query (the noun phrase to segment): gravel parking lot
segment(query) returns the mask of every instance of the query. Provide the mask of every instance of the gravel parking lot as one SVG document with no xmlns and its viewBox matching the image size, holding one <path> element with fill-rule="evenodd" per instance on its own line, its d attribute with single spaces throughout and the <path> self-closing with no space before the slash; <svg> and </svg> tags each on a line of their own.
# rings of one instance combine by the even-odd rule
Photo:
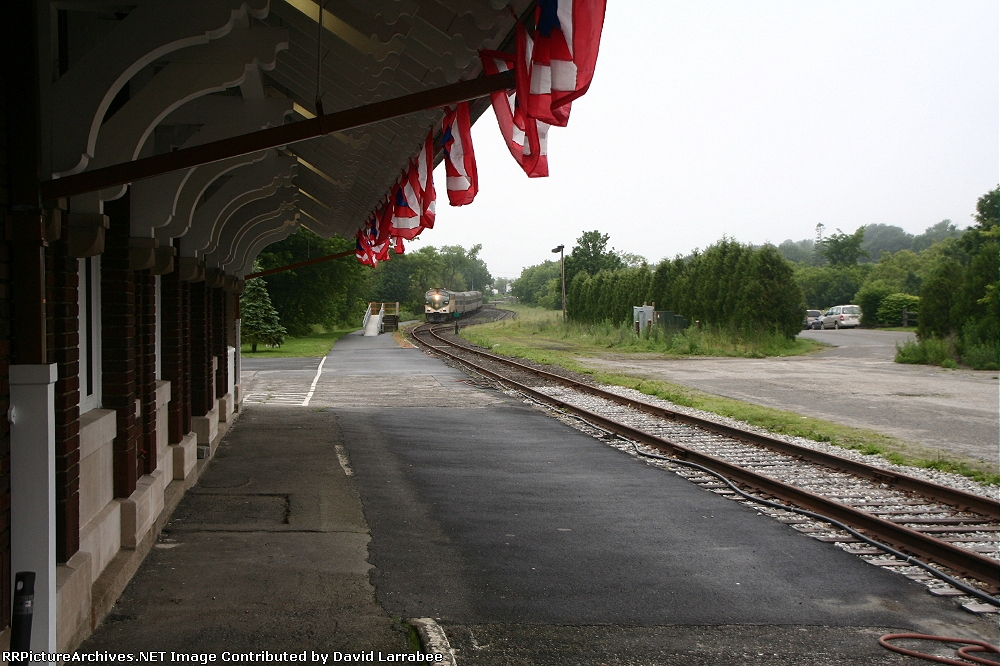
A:
<svg viewBox="0 0 1000 666">
<path fill-rule="evenodd" d="M 926 447 L 931 455 L 938 452 L 978 459 L 996 465 L 1000 456 L 998 441 L 998 373 L 990 371 L 948 370 L 933 366 L 894 364 L 895 345 L 913 337 L 908 333 L 856 329 L 850 330 L 802 331 L 801 336 L 836 346 L 818 353 L 794 357 L 755 359 L 732 358 L 638 359 L 611 356 L 603 358 L 579 358 L 580 363 L 596 368 L 671 382 L 718 395 L 858 427 L 868 428 Z"/>
</svg>

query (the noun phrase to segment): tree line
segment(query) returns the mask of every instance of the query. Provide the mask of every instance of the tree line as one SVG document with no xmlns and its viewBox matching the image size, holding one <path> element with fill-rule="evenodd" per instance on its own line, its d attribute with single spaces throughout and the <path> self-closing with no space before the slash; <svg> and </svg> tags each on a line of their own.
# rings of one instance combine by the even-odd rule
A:
<svg viewBox="0 0 1000 666">
<path fill-rule="evenodd" d="M 998 211 L 1000 205 L 999 187 L 978 198 L 972 227 L 959 231 L 948 219 L 927 229 L 924 234 L 910 237 L 909 247 L 904 247 L 900 233 L 886 234 L 887 225 L 868 225 L 851 234 L 837 233 L 815 246 L 813 256 L 796 262 L 795 279 L 802 289 L 808 306 L 822 309 L 836 304 L 854 302 L 862 308 L 862 324 L 866 326 L 890 326 L 902 324 L 903 310 L 918 316 L 918 337 L 922 340 L 948 340 L 954 356 L 974 367 L 995 367 L 997 363 L 998 317 L 997 296 L 998 268 Z M 881 235 L 879 243 L 894 237 L 898 242 L 896 250 L 883 249 L 876 258 L 872 250 L 865 250 L 865 240 L 873 227 Z M 787 241 L 778 247 L 783 250 L 794 243 Z"/>
<path fill-rule="evenodd" d="M 864 327 L 902 325 L 904 312 L 917 319 L 919 340 L 948 340 L 953 354 L 971 367 L 992 368 L 997 366 L 1000 314 L 998 310 L 998 215 L 1000 186 L 978 198 L 973 226 L 961 231 L 948 219 L 930 227 L 922 234 L 913 235 L 891 225 L 867 225 L 849 233 L 839 230 L 818 242 L 788 240 L 777 246 L 751 246 L 725 238 L 706 249 L 649 266 L 642 258 L 627 256 L 607 247 L 609 236 L 596 231 L 583 233 L 566 260 L 569 318 L 584 322 L 609 321 L 616 324 L 632 320 L 632 307 L 646 302 L 708 324 L 732 329 L 769 328 L 791 337 L 799 331 L 805 308 L 825 309 L 840 304 L 859 304 Z M 526 268 L 513 284 L 513 292 L 524 303 L 557 309 L 561 307 L 559 265 L 555 260 Z"/>
<path fill-rule="evenodd" d="M 923 234 L 914 235 L 897 226 L 877 223 L 864 226 L 858 245 L 857 263 L 877 263 L 883 252 L 895 253 L 905 249 L 918 253 L 947 238 L 958 238 L 962 233 L 951 220 L 947 219 L 927 228 Z M 821 246 L 812 239 L 805 239 L 797 241 L 787 239 L 777 246 L 784 257 L 790 261 L 807 265 L 823 266 L 828 263 L 826 255 L 818 251 Z M 858 235 L 857 231 L 850 235 L 844 234 L 838 230 L 838 234 L 833 235 L 839 238 Z"/>
<path fill-rule="evenodd" d="M 493 279 L 485 263 L 479 256 L 482 246 L 476 245 L 467 250 L 460 246 L 426 247 L 400 255 L 393 255 L 373 269 L 362 265 L 351 256 L 278 273 L 248 281 L 242 302 L 244 339 L 251 344 L 280 345 L 285 336 L 298 337 L 309 335 L 317 325 L 329 329 L 358 326 L 369 301 L 400 302 L 403 309 L 415 315 L 423 311 L 424 293 L 431 288 L 443 288 L 459 291 L 476 289 L 490 295 Z M 337 236 L 325 239 L 306 229 L 301 228 L 286 239 L 269 246 L 259 255 L 256 266 L 258 270 L 267 270 L 353 249 L 354 242 Z"/>
<path fill-rule="evenodd" d="M 601 268 L 602 262 L 593 262 L 598 269 L 594 275 L 582 267 L 576 271 L 568 288 L 567 314 L 571 319 L 587 323 L 606 321 L 617 324 L 633 320 L 632 307 L 645 303 L 655 304 L 656 309 L 671 311 L 707 325 L 742 333 L 763 329 L 778 332 L 791 339 L 800 331 L 803 314 L 803 299 L 801 291 L 794 281 L 792 266 L 771 246 L 755 247 L 725 238 L 719 242 L 688 257 L 662 261 L 653 268 L 647 264 Z M 615 266 L 614 259 L 606 259 L 606 263 Z"/>
</svg>

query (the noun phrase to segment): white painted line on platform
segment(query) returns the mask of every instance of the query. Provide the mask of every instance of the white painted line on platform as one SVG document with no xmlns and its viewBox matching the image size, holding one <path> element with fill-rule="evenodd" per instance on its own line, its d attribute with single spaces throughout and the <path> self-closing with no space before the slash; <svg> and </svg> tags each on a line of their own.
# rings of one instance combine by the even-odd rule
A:
<svg viewBox="0 0 1000 666">
<path fill-rule="evenodd" d="M 327 357 L 325 355 L 320 363 L 307 395 L 302 403 L 302 406 L 308 406 L 310 401 L 313 396 L 318 381 L 322 373 L 323 366 Z"/>
</svg>

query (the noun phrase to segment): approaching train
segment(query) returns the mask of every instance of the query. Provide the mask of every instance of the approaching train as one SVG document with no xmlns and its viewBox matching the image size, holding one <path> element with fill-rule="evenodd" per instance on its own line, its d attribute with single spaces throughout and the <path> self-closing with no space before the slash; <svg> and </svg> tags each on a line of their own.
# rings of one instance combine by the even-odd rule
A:
<svg viewBox="0 0 1000 666">
<path fill-rule="evenodd" d="M 425 313 L 427 322 L 438 323 L 445 322 L 474 312 L 480 309 L 483 303 L 482 294 L 478 291 L 454 292 L 443 289 L 431 289 L 425 293 Z"/>
</svg>

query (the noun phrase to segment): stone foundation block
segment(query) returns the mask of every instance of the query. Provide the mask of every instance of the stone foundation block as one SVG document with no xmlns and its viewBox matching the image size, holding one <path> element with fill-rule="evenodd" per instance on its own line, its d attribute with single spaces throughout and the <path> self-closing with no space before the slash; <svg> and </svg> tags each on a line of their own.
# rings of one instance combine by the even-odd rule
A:
<svg viewBox="0 0 1000 666">
<path fill-rule="evenodd" d="M 172 478 L 176 480 L 182 480 L 186 478 L 196 466 L 197 460 L 197 437 L 194 432 L 190 432 L 182 438 L 181 442 L 175 445 L 169 447 L 172 451 L 173 465 L 173 474 Z"/>
<path fill-rule="evenodd" d="M 162 470 L 156 470 L 151 474 L 143 475 L 136 483 L 136 489 L 127 499 L 121 500 L 122 514 L 122 549 L 135 549 L 137 545 L 147 533 L 163 508 L 163 491 L 166 479 Z"/>
<path fill-rule="evenodd" d="M 77 645 L 91 633 L 92 579 L 92 565 L 90 552 L 78 551 L 65 564 L 57 565 L 56 570 L 57 623 L 56 628 L 56 644 L 59 651 L 67 651 Z"/>
<path fill-rule="evenodd" d="M 218 432 L 219 414 L 217 406 L 210 410 L 203 416 L 196 416 L 192 418 L 192 423 L 193 429 L 197 437 L 197 441 L 200 446 L 208 446 L 217 436 Z"/>
<path fill-rule="evenodd" d="M 122 525 L 121 520 L 121 502 L 116 500 L 110 502 L 80 530 L 80 552 L 89 552 L 91 570 L 90 581 L 96 580 L 119 551 L 121 544 Z"/>
<path fill-rule="evenodd" d="M 216 404 L 216 409 L 219 415 L 219 420 L 222 422 L 227 422 L 232 419 L 234 412 L 234 402 L 232 393 L 228 393 L 221 398 L 217 399 Z"/>
</svg>

